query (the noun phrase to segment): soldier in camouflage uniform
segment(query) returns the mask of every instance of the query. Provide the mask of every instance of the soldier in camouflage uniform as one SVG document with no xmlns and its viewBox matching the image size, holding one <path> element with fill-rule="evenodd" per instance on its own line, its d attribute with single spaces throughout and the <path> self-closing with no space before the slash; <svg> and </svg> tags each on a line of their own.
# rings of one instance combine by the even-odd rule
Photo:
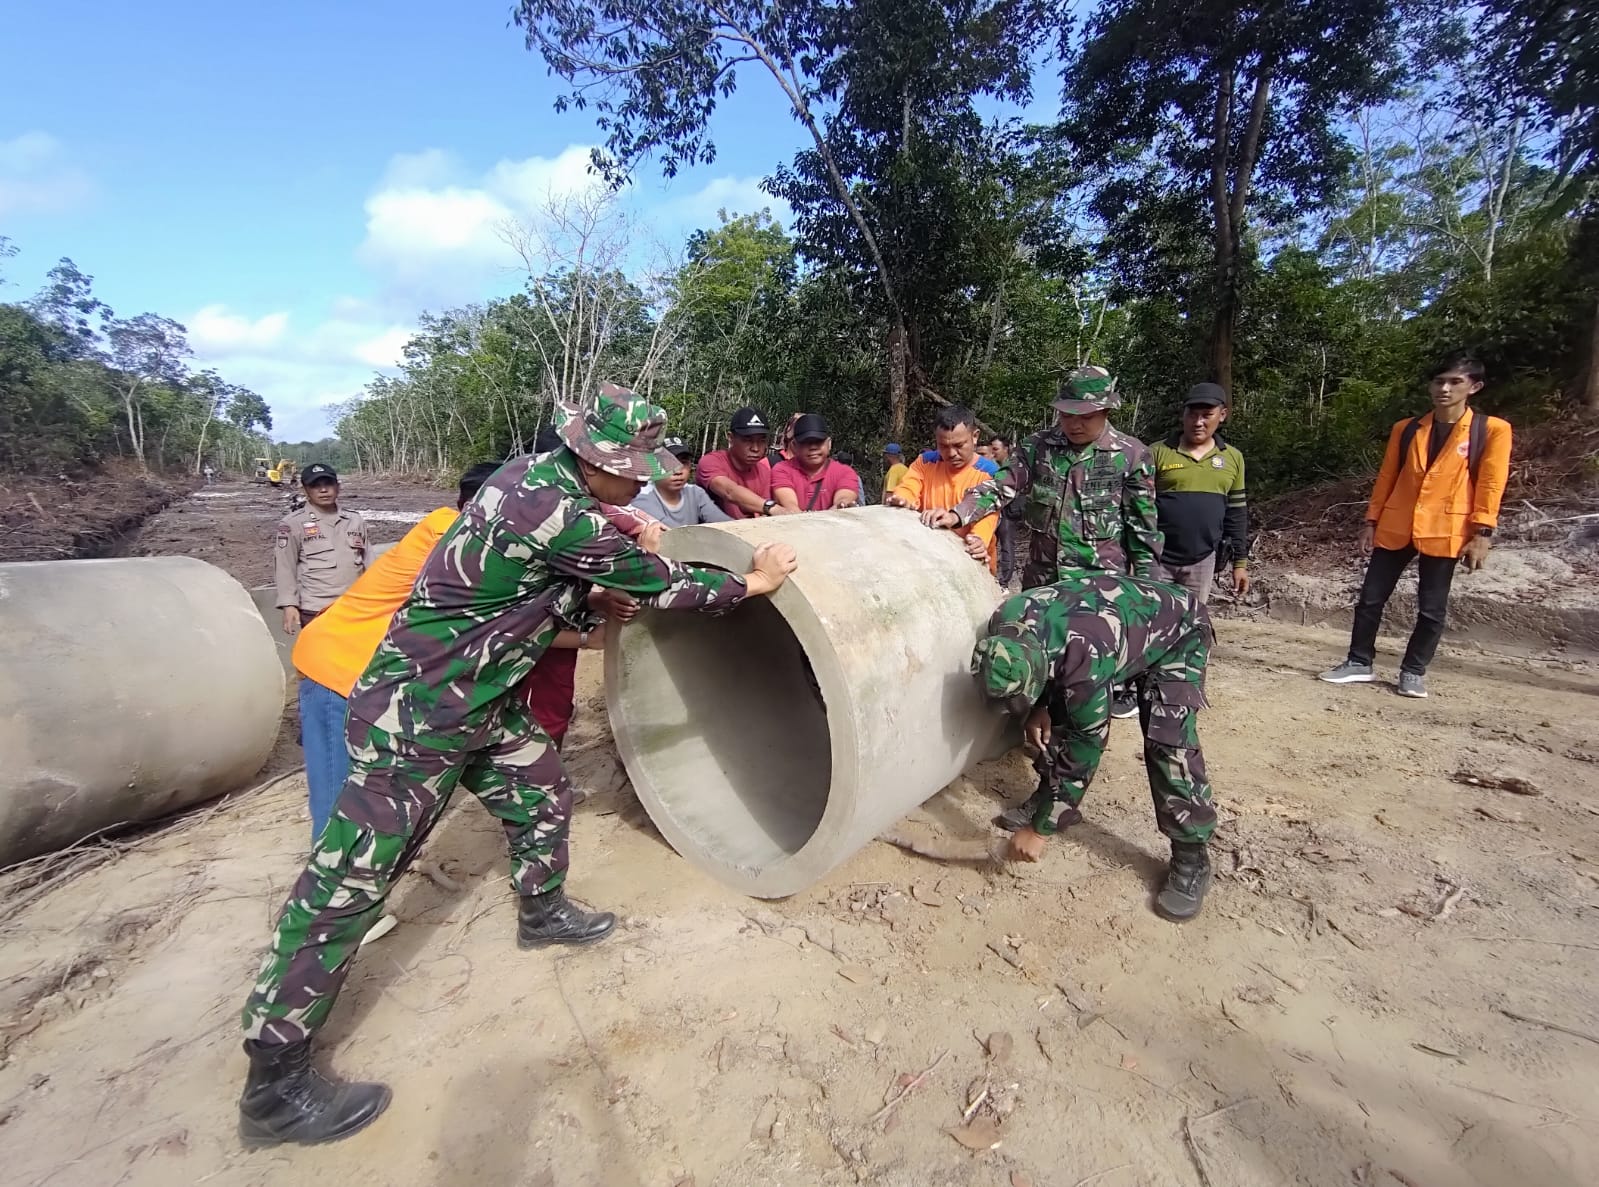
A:
<svg viewBox="0 0 1599 1187">
<path fill-rule="evenodd" d="M 1217 821 L 1197 734 L 1197 711 L 1206 704 L 1202 685 L 1213 633 L 1205 606 L 1179 587 L 1126 577 L 1087 575 L 1010 597 L 996 610 L 974 652 L 972 668 L 986 696 L 1026 719 L 1026 739 L 1038 753 L 1039 791 L 1032 799 L 1033 817 L 1011 840 L 1011 856 L 1036 861 L 1047 837 L 1055 833 L 1054 808 L 1059 801 L 1075 812 L 1095 774 L 1107 740 L 1113 686 L 1131 679 L 1137 688 L 1145 758 L 1157 823 L 1172 845 L 1172 863 L 1156 906 L 1171 919 L 1186 919 L 1198 914 L 1211 877 L 1206 847 Z"/>
<path fill-rule="evenodd" d="M 513 884 L 520 897 L 518 943 L 522 948 L 598 940 L 614 927 L 614 915 L 581 911 L 564 897 L 571 788 L 556 749 L 514 693 L 558 631 L 557 618 L 580 623 L 591 584 L 625 592 L 658 609 L 721 612 L 779 587 L 796 565 L 792 548 L 780 545 L 757 548 L 753 571 L 743 576 L 666 561 L 637 547 L 607 523 L 599 504 L 627 505 L 643 485 L 678 468 L 678 460 L 658 448 L 666 415 L 637 395 L 609 385 L 587 410 L 567 409 L 560 448 L 536 458 L 524 457 L 499 468 L 436 546 L 348 702 L 351 775 L 279 918 L 274 939 L 242 1016 L 251 1068 L 240 1104 L 240 1133 L 248 1145 L 339 1140 L 371 1122 L 389 1103 L 387 1086 L 329 1081 L 310 1068 L 311 1038 L 331 1012 L 357 946 L 459 784 L 476 795 L 507 829 Z"/>
<path fill-rule="evenodd" d="M 1103 368 L 1086 367 L 1066 378 L 1053 405 L 1058 424 L 1027 439 L 1017 446 L 992 482 L 973 488 L 953 511 L 960 525 L 970 523 L 993 510 L 1020 501 L 1032 539 L 1023 576 L 1024 589 L 1053 583 L 1084 570 L 1150 577 L 1159 552 L 1153 462 L 1147 447 L 1109 425 L 1107 411 L 1121 405 L 1114 381 Z"/>
<path fill-rule="evenodd" d="M 1077 369 L 1062 382 L 1053 406 L 1058 423 L 1018 444 L 993 481 L 969 491 L 944 526 L 968 525 L 996 508 L 1013 509 L 1018 505 L 1029 539 L 1028 558 L 1022 573 L 1023 589 L 1034 588 L 1088 572 L 1126 573 L 1138 578 L 1152 578 L 1160 549 L 1152 455 L 1142 443 L 1110 426 L 1107 413 L 1122 403 L 1113 378 L 1103 368 L 1091 366 Z M 1112 715 L 1131 718 L 1137 709 L 1129 690 L 1118 690 Z"/>
</svg>

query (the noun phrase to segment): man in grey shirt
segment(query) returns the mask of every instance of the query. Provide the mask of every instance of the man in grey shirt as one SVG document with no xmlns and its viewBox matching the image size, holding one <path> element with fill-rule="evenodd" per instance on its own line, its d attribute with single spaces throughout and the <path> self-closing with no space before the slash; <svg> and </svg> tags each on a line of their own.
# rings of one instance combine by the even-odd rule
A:
<svg viewBox="0 0 1599 1187">
<path fill-rule="evenodd" d="M 631 506 L 650 515 L 668 527 L 689 526 L 698 524 L 731 522 L 731 517 L 722 511 L 704 489 L 689 482 L 693 469 L 693 450 L 680 438 L 672 437 L 663 441 L 663 447 L 677 457 L 681 465 L 674 473 L 645 487 L 633 501 Z"/>
</svg>

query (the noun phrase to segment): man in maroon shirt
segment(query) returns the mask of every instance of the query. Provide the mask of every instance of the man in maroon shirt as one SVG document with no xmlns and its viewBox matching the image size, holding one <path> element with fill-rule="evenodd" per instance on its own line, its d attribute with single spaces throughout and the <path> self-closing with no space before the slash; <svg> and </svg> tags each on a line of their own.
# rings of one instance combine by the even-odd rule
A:
<svg viewBox="0 0 1599 1187">
<path fill-rule="evenodd" d="M 831 459 L 831 435 L 825 419 L 820 414 L 803 414 L 792 422 L 793 458 L 778 462 L 772 469 L 771 484 L 773 497 L 782 508 L 792 511 L 816 511 L 856 506 L 862 481 L 851 467 Z"/>
<path fill-rule="evenodd" d="M 769 421 L 763 413 L 753 407 L 745 407 L 732 414 L 726 448 L 706 455 L 700 461 L 697 473 L 698 484 L 709 492 L 719 507 L 733 519 L 795 513 L 778 504 L 771 496 L 772 469 L 766 455 L 770 436 Z"/>
</svg>

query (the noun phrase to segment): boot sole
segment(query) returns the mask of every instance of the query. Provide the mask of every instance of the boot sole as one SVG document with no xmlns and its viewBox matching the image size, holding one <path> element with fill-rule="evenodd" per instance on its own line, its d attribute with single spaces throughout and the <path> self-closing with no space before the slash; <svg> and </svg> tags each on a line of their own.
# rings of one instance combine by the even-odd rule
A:
<svg viewBox="0 0 1599 1187">
<path fill-rule="evenodd" d="M 1331 684 L 1370 683 L 1376 680 L 1375 672 L 1369 674 L 1334 677 L 1323 675 L 1318 676 L 1319 680 Z"/>
<path fill-rule="evenodd" d="M 519 936 L 517 942 L 518 948 L 524 951 L 559 945 L 579 946 L 597 942 L 613 934 L 615 929 L 614 925 L 599 933 L 591 936 L 575 937 L 542 937 L 530 939 Z"/>
<path fill-rule="evenodd" d="M 238 1132 L 241 1143 L 246 1150 L 256 1150 L 284 1145 L 300 1145 L 309 1146 L 327 1144 L 345 1139 L 368 1127 L 386 1111 L 392 1100 L 392 1091 L 385 1086 L 381 1099 L 374 1110 L 367 1116 L 351 1126 L 336 1133 L 311 1140 L 275 1136 L 259 1128 L 244 1118 L 240 1119 Z"/>
</svg>

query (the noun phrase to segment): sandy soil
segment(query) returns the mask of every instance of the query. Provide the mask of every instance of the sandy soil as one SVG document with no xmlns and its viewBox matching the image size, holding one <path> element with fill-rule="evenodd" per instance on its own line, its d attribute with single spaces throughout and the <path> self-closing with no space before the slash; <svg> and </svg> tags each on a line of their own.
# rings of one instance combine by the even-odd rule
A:
<svg viewBox="0 0 1599 1187">
<path fill-rule="evenodd" d="M 573 895 L 623 916 L 616 937 L 587 951 L 519 953 L 498 825 L 466 798 L 448 813 L 391 904 L 402 926 L 361 953 L 321 1049 L 342 1074 L 388 1080 L 395 1104 L 371 1129 L 335 1147 L 242 1152 L 233 1133 L 244 1063 L 235 1026 L 273 916 L 306 851 L 305 787 L 298 777 L 217 804 L 41 895 L 13 886 L 0 928 L 0 1147 L 8 1182 L 32 1184 L 301 1184 L 313 1181 L 619 1187 L 874 1184 L 884 1187 L 1112 1187 L 1338 1185 L 1585 1187 L 1599 1180 L 1599 752 L 1593 737 L 1599 670 L 1571 660 L 1514 657 L 1446 644 L 1426 703 L 1397 699 L 1388 685 L 1331 688 L 1312 678 L 1343 646 L 1335 631 L 1271 623 L 1224 622 L 1202 731 L 1225 822 L 1214 850 L 1222 874 L 1200 921 L 1173 926 L 1149 912 L 1165 849 L 1153 825 L 1134 723 L 1118 722 L 1083 825 L 1053 843 L 1040 866 L 997 870 L 940 864 L 876 842 L 812 890 L 776 904 L 742 899 L 695 872 L 662 842 L 632 797 L 604 724 L 597 657 L 584 656 L 569 764 L 594 794 L 575 820 Z M 928 832 L 980 838 L 995 807 L 1030 791 L 1030 772 L 1015 755 L 957 781 L 918 814 Z M 1532 796 L 1453 782 L 1459 771 L 1531 784 Z"/>
</svg>

